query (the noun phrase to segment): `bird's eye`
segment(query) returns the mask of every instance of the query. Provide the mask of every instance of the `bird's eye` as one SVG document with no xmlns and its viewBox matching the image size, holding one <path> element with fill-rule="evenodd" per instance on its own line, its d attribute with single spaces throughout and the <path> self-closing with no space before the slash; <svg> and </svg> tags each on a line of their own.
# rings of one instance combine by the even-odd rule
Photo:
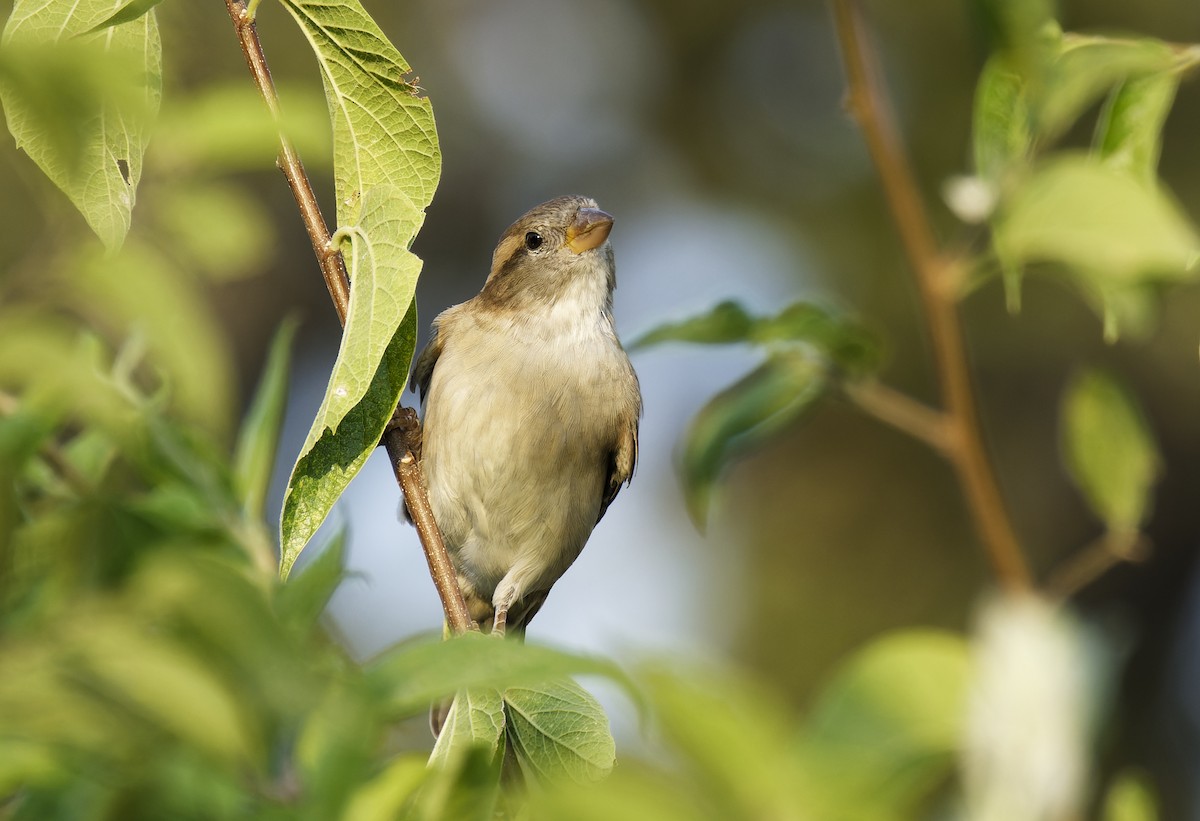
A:
<svg viewBox="0 0 1200 821">
<path fill-rule="evenodd" d="M 538 233 L 534 231 L 530 231 L 525 234 L 524 242 L 527 249 L 531 251 L 535 251 L 541 247 L 544 241 L 543 237 Z"/>
</svg>

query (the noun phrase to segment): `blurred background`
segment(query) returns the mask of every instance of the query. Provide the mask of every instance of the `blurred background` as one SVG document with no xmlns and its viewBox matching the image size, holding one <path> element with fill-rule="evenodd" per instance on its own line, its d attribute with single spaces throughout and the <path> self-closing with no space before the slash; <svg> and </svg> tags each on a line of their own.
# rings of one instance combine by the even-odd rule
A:
<svg viewBox="0 0 1200 821">
<path fill-rule="evenodd" d="M 849 310 L 886 341 L 886 381 L 932 403 L 937 397 L 912 285 L 860 135 L 842 109 L 843 79 L 828 10 L 819 2 L 630 0 L 480 2 L 476 0 L 365 1 L 366 6 L 412 65 L 435 108 L 444 159 L 442 182 L 413 250 L 426 262 L 418 296 L 422 333 L 439 311 L 478 292 L 499 233 L 528 207 L 562 193 L 587 193 L 616 217 L 617 325 L 625 339 L 733 297 L 764 313 L 802 297 Z M 731 659 L 757 670 L 802 707 L 837 659 L 887 628 L 912 624 L 967 629 L 990 580 L 949 467 L 925 447 L 833 401 L 728 472 L 706 535 L 695 531 L 685 512 L 673 461 L 680 436 L 696 410 L 758 361 L 751 349 L 666 346 L 633 355 L 645 397 L 639 470 L 532 625 L 530 639 L 634 660 L 664 653 Z M 964 303 L 964 320 L 987 435 L 1004 493 L 1032 564 L 1041 578 L 1101 533 L 1063 474 L 1056 434 L 1059 396 L 1072 370 L 1082 364 L 1104 364 L 1124 376 L 1142 400 L 1167 462 L 1148 529 L 1154 551 L 1146 563 L 1116 569 L 1079 594 L 1078 607 L 1129 653 L 1104 751 L 1107 767 L 1135 763 L 1150 768 L 1163 791 L 1165 818 L 1200 817 L 1200 580 L 1195 559 L 1200 527 L 1200 366 L 1197 361 L 1200 288 L 1172 289 L 1153 335 L 1106 346 L 1097 316 L 1060 282 L 1035 276 L 1027 281 L 1022 314 L 1008 315 L 998 281 L 986 284 Z M 250 396 L 272 334 L 285 314 L 304 317 L 273 510 L 325 387 L 340 331 L 285 183 L 269 162 L 223 171 L 220 183 L 247 188 L 269 212 L 246 241 L 267 242 L 258 266 L 214 281 L 206 294 L 227 333 L 240 402 Z M 971 1 L 867 4 L 893 100 L 934 223 L 948 248 L 979 242 L 939 198 L 946 178 L 968 171 L 972 89 L 988 48 L 981 13 Z M 412 529 L 397 522 L 399 493 L 381 451 L 353 484 L 333 518 L 349 528 L 351 571 L 332 604 L 332 624 L 354 654 L 364 659 L 405 636 L 440 627 L 440 610 Z M 246 85 L 245 69 L 221 3 L 166 3 L 160 7 L 165 59 L 164 120 L 180 90 Z M 1130 31 L 1178 42 L 1200 42 L 1200 6 L 1167 0 L 1063 0 L 1059 17 L 1065 30 Z M 265 3 L 259 28 L 285 107 L 311 108 L 320 83 L 310 53 L 282 8 Z M 1161 173 L 1189 215 L 1200 217 L 1200 168 L 1191 160 L 1200 122 L 1200 88 L 1185 83 L 1166 128 Z M 30 192 L 0 200 L 8 228 L 0 244 L 6 259 L 31 236 L 45 236 L 46 209 L 25 202 L 56 195 L 8 142 L 0 168 L 0 190 Z M 304 155 L 328 216 L 334 212 L 327 159 L 318 148 Z M 149 148 L 147 180 L 172 162 L 172 145 L 158 141 Z M 137 212 L 153 211 L 168 195 L 149 184 Z M 618 737 L 636 736 L 632 719 L 614 702 Z M 1085 145 L 1089 131 L 1068 136 Z"/>
</svg>

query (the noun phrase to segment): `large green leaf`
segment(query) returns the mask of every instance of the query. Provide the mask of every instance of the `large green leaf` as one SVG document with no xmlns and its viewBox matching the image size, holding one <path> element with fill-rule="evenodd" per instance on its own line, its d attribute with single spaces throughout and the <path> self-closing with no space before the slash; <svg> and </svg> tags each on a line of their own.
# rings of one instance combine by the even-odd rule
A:
<svg viewBox="0 0 1200 821">
<path fill-rule="evenodd" d="M 407 243 L 419 225 L 398 214 L 394 203 L 403 196 L 393 185 L 374 189 L 363 198 L 362 225 L 338 230 L 350 242 L 349 267 L 353 284 L 348 315 L 339 353 L 326 393 L 292 473 L 281 517 L 281 574 L 285 579 L 299 554 L 328 515 L 333 505 L 376 447 L 405 386 L 415 341 L 415 285 L 422 261 L 407 250 Z"/>
<path fill-rule="evenodd" d="M 456 694 L 434 746 L 430 759 L 430 764 L 444 766 L 450 764 L 452 759 L 471 747 L 480 746 L 493 755 L 500 751 L 505 728 L 504 703 L 500 691 L 488 687 L 463 689 Z"/>
<path fill-rule="evenodd" d="M 79 0 L 70 3 L 39 0 L 17 0 L 3 32 L 0 54 L 0 91 L 9 129 L 18 144 L 69 198 L 108 248 L 120 246 L 129 228 L 151 122 L 161 98 L 161 45 L 153 11 L 132 20 L 92 33 L 114 13 L 114 0 Z"/>
<path fill-rule="evenodd" d="M 401 816 L 401 811 L 421 785 L 428 771 L 424 758 L 416 755 L 400 756 L 391 762 L 377 775 L 362 785 L 354 792 L 341 816 L 341 821 L 393 821 Z"/>
<path fill-rule="evenodd" d="M 961 636 L 926 629 L 891 633 L 872 642 L 842 666 L 822 692 L 803 727 L 798 748 L 805 787 L 818 817 L 837 815 L 858 818 L 910 818 L 953 769 L 966 711 L 966 690 L 970 665 L 967 645 Z"/>
<path fill-rule="evenodd" d="M 578 783 L 586 783 L 602 779 L 612 771 L 615 761 L 615 745 L 603 709 L 590 693 L 571 679 L 557 679 L 532 687 L 510 688 L 504 692 L 504 712 L 507 717 L 508 737 L 524 771 L 542 780 L 568 780 Z"/>
<path fill-rule="evenodd" d="M 1079 374 L 1069 386 L 1063 401 L 1061 425 L 1066 462 L 1071 476 L 1094 512 L 1114 531 L 1125 532 L 1136 529 L 1144 518 L 1153 488 L 1161 469 L 1161 461 L 1154 439 L 1133 397 L 1111 376 L 1101 371 L 1093 370 Z"/>
<path fill-rule="evenodd" d="M 565 675 L 578 674 L 601 675 L 625 686 L 627 692 L 636 697 L 636 691 L 620 668 L 611 662 L 602 659 L 572 654 L 545 647 L 473 633 L 469 633 L 446 641 L 424 639 L 395 648 L 367 668 L 367 681 L 392 715 L 399 717 L 417 714 L 426 711 L 431 703 L 467 688 L 505 690 L 511 687 L 530 686 Z"/>
<path fill-rule="evenodd" d="M 378 442 L 403 390 L 415 343 L 415 314 L 413 298 L 421 261 L 406 251 L 420 226 L 440 176 L 440 156 L 430 104 L 404 77 L 411 68 L 356 0 L 281 0 L 310 42 L 320 66 L 333 127 L 338 229 L 335 236 L 350 242 L 351 301 L 343 341 L 325 397 L 292 474 L 281 520 L 281 575 L 285 577 L 298 555 Z"/>
<path fill-rule="evenodd" d="M 356 0 L 280 0 L 300 26 L 313 49 L 320 66 L 333 126 L 338 226 L 357 225 L 360 205 L 369 190 L 384 185 L 395 185 L 409 200 L 390 203 L 396 216 L 413 225 L 414 234 L 436 188 L 440 174 L 441 159 L 430 102 L 419 94 L 416 86 L 404 80 L 411 68 Z"/>
</svg>

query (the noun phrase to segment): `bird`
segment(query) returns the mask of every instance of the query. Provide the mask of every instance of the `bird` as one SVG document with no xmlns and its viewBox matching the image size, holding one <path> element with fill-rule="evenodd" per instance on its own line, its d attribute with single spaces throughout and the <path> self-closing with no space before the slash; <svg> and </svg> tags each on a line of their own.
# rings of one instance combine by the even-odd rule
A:
<svg viewBox="0 0 1200 821">
<path fill-rule="evenodd" d="M 493 254 L 490 271 L 478 296 L 444 310 L 433 322 L 431 338 L 416 360 L 411 380 L 423 403 L 421 464 L 432 513 L 441 530 L 471 617 L 486 633 L 522 635 L 554 585 L 577 557 L 623 486 L 631 483 L 637 461 L 642 400 L 638 378 L 617 334 L 613 314 L 615 259 L 609 239 L 614 219 L 587 196 L 559 196 L 529 210 L 503 232 Z"/>
</svg>

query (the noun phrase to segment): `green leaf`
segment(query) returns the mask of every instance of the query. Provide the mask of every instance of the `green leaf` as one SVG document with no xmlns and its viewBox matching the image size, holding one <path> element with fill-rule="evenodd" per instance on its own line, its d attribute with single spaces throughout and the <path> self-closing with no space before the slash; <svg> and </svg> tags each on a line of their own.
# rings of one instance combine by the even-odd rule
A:
<svg viewBox="0 0 1200 821">
<path fill-rule="evenodd" d="M 659 668 L 646 671 L 647 685 L 657 721 L 663 735 L 688 771 L 690 785 L 701 805 L 713 808 L 704 817 L 731 818 L 796 818 L 800 806 L 796 768 L 789 748 L 793 731 L 792 714 L 777 695 L 744 678 L 724 670 L 696 667 L 689 669 Z"/>
<path fill-rule="evenodd" d="M 424 780 L 428 771 L 424 758 L 416 755 L 398 757 L 387 765 L 383 771 L 357 789 L 352 795 L 341 817 L 341 821 L 393 821 L 401 816 L 401 812 L 410 799 L 414 796 Z"/>
<path fill-rule="evenodd" d="M 672 341 L 708 344 L 723 344 L 746 341 L 755 321 L 738 302 L 724 300 L 707 313 L 677 322 L 667 323 L 647 332 L 630 344 L 631 349 L 644 348 Z"/>
<path fill-rule="evenodd" d="M 1015 191 L 993 226 L 995 251 L 1005 267 L 1014 271 L 1031 262 L 1055 262 L 1064 266 L 1086 298 L 1102 302 L 1106 293 L 1153 281 L 1188 280 L 1197 277 L 1200 242 L 1192 225 L 1166 191 L 1093 159 L 1068 155 L 1043 166 Z"/>
<path fill-rule="evenodd" d="M 1119 774 L 1106 793 L 1103 805 L 1103 821 L 1157 821 L 1159 817 L 1157 802 L 1152 786 L 1144 775 L 1135 771 L 1125 770 Z"/>
<path fill-rule="evenodd" d="M 825 387 L 825 374 L 821 364 L 796 351 L 780 351 L 741 380 L 715 396 L 696 416 L 684 437 L 681 470 L 688 510 L 697 526 L 703 528 L 707 520 L 712 495 L 723 468 L 736 456 L 757 446 L 793 422 L 819 398 Z"/>
<path fill-rule="evenodd" d="M 824 308 L 807 302 L 795 302 L 773 317 L 753 317 L 736 301 L 724 301 L 706 313 L 677 322 L 664 324 L 646 333 L 631 344 L 630 348 L 642 348 L 673 341 L 707 344 L 725 344 L 737 342 L 748 342 L 769 347 L 788 342 L 809 343 L 839 366 L 856 373 L 876 367 L 878 356 L 878 347 L 875 339 L 860 327 Z"/>
<path fill-rule="evenodd" d="M 296 575 L 289 578 L 278 591 L 277 605 L 280 621 L 295 628 L 302 635 L 308 635 L 316 624 L 344 576 L 344 559 L 347 531 L 343 528 L 338 530 L 320 552 Z"/>
<path fill-rule="evenodd" d="M 203 661 L 180 645 L 117 618 L 90 624 L 79 624 L 72 642 L 93 679 L 90 686 L 201 749 L 226 759 L 241 762 L 252 760 L 256 742 L 234 695 Z"/>
<path fill-rule="evenodd" d="M 636 690 L 619 667 L 607 660 L 572 654 L 545 647 L 470 633 L 444 641 L 425 639 L 397 647 L 366 668 L 367 683 L 386 705 L 390 715 L 400 717 L 424 713 L 431 703 L 449 696 L 462 689 L 494 688 L 503 691 L 510 687 L 529 686 L 565 675 L 588 674 L 604 676 L 622 685 L 631 696 L 637 697 Z"/>
<path fill-rule="evenodd" d="M 360 690 L 348 682 L 332 685 L 319 705 L 308 713 L 295 746 L 296 765 L 305 790 L 311 818 L 335 818 L 347 804 L 356 786 L 363 783 L 373 768 L 373 762 L 379 748 L 385 726 Z"/>
<path fill-rule="evenodd" d="M 496 814 L 497 805 L 500 795 L 501 759 L 483 747 L 470 747 L 452 759 L 447 767 L 431 770 L 419 794 L 414 811 L 406 816 L 437 821 L 491 821 L 509 816 Z"/>
<path fill-rule="evenodd" d="M 9 129 L 18 144 L 75 205 L 107 248 L 120 246 L 129 228 L 149 130 L 161 98 L 161 45 L 153 12 L 96 33 L 89 33 L 113 14 L 111 0 L 80 0 L 70 3 L 53 3 L 42 0 L 17 0 L 0 39 L 0 93 Z"/>
<path fill-rule="evenodd" d="M 196 285 L 156 250 L 142 243 L 130 243 L 117 254 L 85 253 L 76 265 L 71 282 L 66 285 L 68 297 L 77 311 L 93 320 L 96 326 L 115 330 L 123 340 L 141 335 L 153 355 L 153 363 L 165 379 L 173 408 L 182 416 L 220 435 L 228 430 L 232 405 L 232 363 L 225 337 Z"/>
<path fill-rule="evenodd" d="M 996 55 L 986 62 L 976 86 L 973 117 L 973 149 L 976 174 L 988 185 L 994 189 L 1001 187 L 1010 170 L 1025 163 L 1030 155 L 1032 144 L 1030 117 L 1024 81 L 1002 56 Z"/>
<path fill-rule="evenodd" d="M 786 308 L 776 316 L 757 320 L 751 328 L 750 339 L 757 344 L 771 346 L 783 342 L 801 342 L 812 346 L 839 368 L 853 375 L 863 375 L 878 367 L 879 349 L 877 340 L 862 327 L 819 306 L 804 302 L 798 302 Z"/>
<path fill-rule="evenodd" d="M 163 0 L 127 0 L 106 19 L 92 28 L 89 33 L 135 20 L 147 13 Z"/>
<path fill-rule="evenodd" d="M 440 175 L 441 158 L 430 103 L 404 77 L 412 69 L 356 0 L 280 0 L 299 25 L 311 45 L 320 66 L 333 127 L 335 179 L 338 226 L 358 225 L 360 205 L 368 192 L 381 186 L 394 185 L 408 198 L 391 203 L 397 217 L 412 225 L 414 233 L 435 191 Z"/>
<path fill-rule="evenodd" d="M 1172 66 L 1175 58 L 1171 50 L 1164 42 L 1148 38 L 1138 39 L 1110 39 L 1105 37 L 1067 34 L 1063 36 L 1060 53 L 1053 65 L 1034 109 L 1035 129 L 1042 140 L 1052 140 L 1070 127 L 1088 107 L 1115 86 L 1129 78 L 1165 71 Z"/>
<path fill-rule="evenodd" d="M 588 783 L 607 777 L 615 763 L 615 746 L 604 711 L 592 695 L 572 680 L 560 679 L 529 688 L 508 688 L 504 695 L 504 710 L 508 720 L 508 737 L 524 771 L 546 781 L 568 780 L 577 783 Z"/>
<path fill-rule="evenodd" d="M 799 741 L 800 771 L 818 817 L 836 813 L 846 817 L 915 817 L 921 803 L 952 773 L 966 715 L 966 696 L 970 667 L 968 646 L 960 635 L 931 630 L 906 630 L 879 637 L 844 664 L 822 691 L 804 725 Z"/>
<path fill-rule="evenodd" d="M 1062 406 L 1061 428 L 1064 453 L 1068 471 L 1093 511 L 1112 531 L 1123 532 L 1136 530 L 1145 517 L 1154 485 L 1161 471 L 1161 460 L 1151 432 L 1133 397 L 1114 377 L 1099 370 L 1090 370 L 1077 375 L 1067 389 Z"/>
<path fill-rule="evenodd" d="M 1173 104 L 1181 76 L 1174 72 L 1160 72 L 1147 76 L 1128 80 L 1117 87 L 1110 95 L 1098 123 L 1094 143 L 1094 150 L 1110 167 L 1126 171 L 1149 184 L 1154 184 L 1161 146 L 1162 129 Z"/>
<path fill-rule="evenodd" d="M 500 743 L 505 730 L 504 701 L 499 691 L 491 687 L 461 689 L 455 696 L 429 760 L 430 764 L 444 767 L 470 747 L 481 747 L 493 756 L 501 750 Z"/>
<path fill-rule="evenodd" d="M 273 340 L 259 385 L 239 432 L 233 456 L 233 469 L 235 486 L 247 516 L 255 521 L 263 518 L 266 497 L 276 456 L 287 400 L 291 350 L 298 323 L 295 317 L 288 317 L 280 326 Z"/>
<path fill-rule="evenodd" d="M 407 243 L 419 226 L 398 215 L 394 204 L 405 196 L 392 185 L 371 190 L 363 199 L 362 225 L 338 230 L 350 242 L 349 267 L 352 284 L 349 309 L 338 357 L 323 400 L 292 473 L 281 516 L 281 575 L 285 580 L 298 555 L 328 515 L 333 505 L 377 445 L 405 386 L 415 344 L 415 288 L 422 261 L 407 251 Z"/>
<path fill-rule="evenodd" d="M 163 229 L 165 243 L 180 260 L 184 268 L 201 270 L 215 281 L 227 282 L 260 272 L 272 259 L 277 242 L 271 221 L 264 207 L 241 188 L 225 184 L 190 182 L 188 185 L 161 187 L 154 190 L 150 208 L 153 218 Z"/>
<path fill-rule="evenodd" d="M 280 148 L 279 131 L 283 131 L 293 143 L 309 171 L 330 166 L 331 141 L 327 106 L 322 94 L 302 88 L 281 88 L 281 117 L 275 120 L 252 84 L 239 77 L 236 82 L 218 83 L 190 91 L 189 96 L 168 98 L 154 128 L 155 149 L 150 158 L 157 166 L 168 170 L 195 169 L 209 175 L 215 170 L 260 170 L 275 163 Z"/>
</svg>

